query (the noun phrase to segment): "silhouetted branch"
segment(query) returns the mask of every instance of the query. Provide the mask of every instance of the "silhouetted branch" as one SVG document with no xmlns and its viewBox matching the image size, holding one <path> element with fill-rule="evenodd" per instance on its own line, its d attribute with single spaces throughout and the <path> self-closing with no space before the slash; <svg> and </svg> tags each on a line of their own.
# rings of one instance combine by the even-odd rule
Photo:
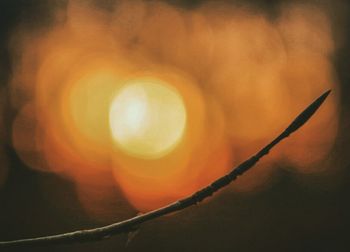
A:
<svg viewBox="0 0 350 252">
<path fill-rule="evenodd" d="M 21 246 L 25 247 L 43 245 L 64 244 L 80 242 L 89 242 L 104 239 L 116 234 L 129 232 L 134 230 L 138 225 L 165 215 L 171 213 L 176 212 L 196 204 L 200 202 L 222 188 L 226 186 L 238 177 L 255 165 L 263 156 L 267 155 L 272 148 L 282 140 L 297 130 L 308 121 L 321 105 L 330 93 L 330 90 L 323 94 L 310 105 L 277 137 L 270 143 L 263 148 L 255 155 L 250 158 L 239 165 L 226 175 L 214 181 L 213 183 L 189 196 L 166 206 L 155 210 L 120 222 L 94 229 L 84 230 L 49 236 L 27 239 L 0 242 L 0 248 L 9 247 L 17 247 Z"/>
</svg>

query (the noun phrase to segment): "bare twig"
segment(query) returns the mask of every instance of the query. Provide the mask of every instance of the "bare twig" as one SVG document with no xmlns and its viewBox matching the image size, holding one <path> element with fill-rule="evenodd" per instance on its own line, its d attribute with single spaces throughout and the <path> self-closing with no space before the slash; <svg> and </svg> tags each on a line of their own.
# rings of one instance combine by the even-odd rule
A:
<svg viewBox="0 0 350 252">
<path fill-rule="evenodd" d="M 213 183 L 189 196 L 166 206 L 155 210 L 120 222 L 94 229 L 84 230 L 49 236 L 27 239 L 0 242 L 0 248 L 11 247 L 26 247 L 43 245 L 64 244 L 82 242 L 90 242 L 104 239 L 116 234 L 129 232 L 135 229 L 135 227 L 141 224 L 165 215 L 171 213 L 176 212 L 196 204 L 200 202 L 222 188 L 226 186 L 238 177 L 255 165 L 263 156 L 267 155 L 272 148 L 282 140 L 297 130 L 306 123 L 321 105 L 330 93 L 330 90 L 323 94 L 310 105 L 277 137 L 253 156 L 239 165 L 226 175 L 214 181 Z"/>
</svg>

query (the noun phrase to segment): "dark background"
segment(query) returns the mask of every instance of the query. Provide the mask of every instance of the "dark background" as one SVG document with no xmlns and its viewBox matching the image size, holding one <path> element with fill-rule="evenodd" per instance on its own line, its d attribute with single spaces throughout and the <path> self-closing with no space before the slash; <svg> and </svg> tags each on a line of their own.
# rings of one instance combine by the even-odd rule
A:
<svg viewBox="0 0 350 252">
<path fill-rule="evenodd" d="M 144 225 L 133 241 L 125 248 L 127 235 L 120 235 L 101 242 L 27 249 L 21 251 L 179 251 L 350 251 L 350 159 L 348 154 L 350 147 L 349 93 L 350 73 L 350 35 L 346 28 L 350 23 L 346 16 L 350 13 L 350 9 L 346 1 L 318 1 L 329 6 L 333 21 L 333 30 L 339 38 L 336 52 L 333 61 L 341 90 L 340 126 L 336 144 L 331 154 L 335 171 L 326 175 L 299 175 L 291 169 L 279 169 L 274 182 L 267 188 L 257 193 L 239 194 L 227 192 L 218 195 L 209 203 L 188 209 L 176 215 L 165 217 Z M 96 222 L 84 214 L 75 195 L 73 185 L 54 175 L 36 172 L 26 168 L 16 155 L 10 145 L 11 121 L 16 112 L 9 103 L 9 98 L 5 95 L 2 101 L 5 105 L 4 114 L 6 121 L 4 134 L 0 135 L 5 143 L 5 150 L 9 165 L 9 175 L 5 185 L 0 190 L 0 240 L 7 240 L 66 232 L 84 228 L 90 228 L 109 223 Z M 11 77 L 11 60 L 7 46 L 12 29 L 20 22 L 24 21 L 34 28 L 51 22 L 51 4 L 61 4 L 65 1 L 19 0 L 0 0 L 0 85 L 4 88 Z M 262 11 L 273 18 L 280 3 L 286 1 L 251 1 L 233 1 L 238 5 L 249 5 Z M 39 181 L 56 185 L 60 196 L 65 198 L 66 205 L 58 205 L 46 200 L 47 195 L 41 189 Z M 129 207 L 125 201 L 125 214 L 115 213 L 115 221 L 136 215 L 136 211 Z M 194 8 L 203 1 L 175 1 L 168 1 L 184 8 Z M 105 8 L 114 1 L 103 0 L 99 3 Z"/>
</svg>

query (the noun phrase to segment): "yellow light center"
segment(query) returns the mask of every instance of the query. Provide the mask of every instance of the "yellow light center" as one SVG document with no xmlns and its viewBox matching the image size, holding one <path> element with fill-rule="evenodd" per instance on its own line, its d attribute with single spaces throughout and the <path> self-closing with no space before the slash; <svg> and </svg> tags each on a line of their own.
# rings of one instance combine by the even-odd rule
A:
<svg viewBox="0 0 350 252">
<path fill-rule="evenodd" d="M 117 94 L 112 102 L 109 114 L 109 119 L 112 136 L 119 148 L 128 154 L 134 156 L 151 159 L 158 158 L 165 155 L 175 148 L 183 136 L 186 124 L 186 111 L 184 103 L 180 95 L 176 89 L 163 82 L 156 80 L 135 80 L 127 83 Z"/>
</svg>

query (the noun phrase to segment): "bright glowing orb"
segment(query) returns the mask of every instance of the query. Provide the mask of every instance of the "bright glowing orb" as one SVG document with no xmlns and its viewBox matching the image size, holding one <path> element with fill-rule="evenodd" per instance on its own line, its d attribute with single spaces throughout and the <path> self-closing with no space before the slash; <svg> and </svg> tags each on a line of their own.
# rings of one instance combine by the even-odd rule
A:
<svg viewBox="0 0 350 252">
<path fill-rule="evenodd" d="M 134 80 L 127 83 L 117 94 L 112 102 L 109 114 L 109 120 L 112 136 L 118 147 L 129 155 L 150 159 L 158 158 L 165 155 L 175 148 L 180 141 L 184 133 L 187 118 L 185 106 L 181 96 L 175 88 L 159 80 Z"/>
</svg>

